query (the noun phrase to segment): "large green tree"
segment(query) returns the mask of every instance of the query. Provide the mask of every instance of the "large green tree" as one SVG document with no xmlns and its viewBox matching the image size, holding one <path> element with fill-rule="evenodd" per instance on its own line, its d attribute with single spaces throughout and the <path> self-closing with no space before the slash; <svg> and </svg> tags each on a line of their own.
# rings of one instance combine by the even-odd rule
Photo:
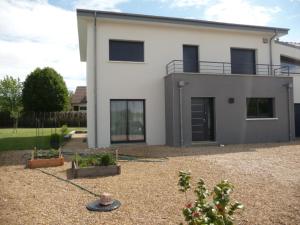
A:
<svg viewBox="0 0 300 225">
<path fill-rule="evenodd" d="M 6 112 L 10 113 L 10 117 L 14 119 L 14 131 L 17 131 L 18 124 L 18 120 L 20 116 L 20 113 L 22 109 L 22 84 L 19 79 L 19 78 L 15 79 L 11 76 L 7 76 L 0 80 L 0 110 Z"/>
<path fill-rule="evenodd" d="M 62 111 L 67 109 L 69 100 L 68 97 L 68 91 L 65 83 L 61 75 L 59 74 L 53 69 L 49 67 L 42 68 L 44 69 L 36 68 L 32 73 L 28 75 L 24 83 L 23 94 L 22 98 L 25 111 L 42 112 Z"/>
</svg>

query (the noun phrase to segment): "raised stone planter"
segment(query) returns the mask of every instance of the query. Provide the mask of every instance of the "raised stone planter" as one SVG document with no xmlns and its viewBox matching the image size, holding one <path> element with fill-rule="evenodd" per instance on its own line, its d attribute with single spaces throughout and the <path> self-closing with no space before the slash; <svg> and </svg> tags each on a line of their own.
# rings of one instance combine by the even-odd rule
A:
<svg viewBox="0 0 300 225">
<path fill-rule="evenodd" d="M 89 177 L 95 177 L 108 176 L 117 175 L 121 173 L 121 166 L 119 165 L 100 166 L 94 166 L 82 168 L 79 168 L 75 161 L 73 161 L 72 164 L 72 171 L 74 178 Z"/>
<path fill-rule="evenodd" d="M 32 169 L 37 168 L 54 167 L 60 166 L 64 165 L 64 157 L 57 157 L 59 158 L 42 159 L 32 159 L 28 160 L 27 164 L 28 168 Z"/>
</svg>

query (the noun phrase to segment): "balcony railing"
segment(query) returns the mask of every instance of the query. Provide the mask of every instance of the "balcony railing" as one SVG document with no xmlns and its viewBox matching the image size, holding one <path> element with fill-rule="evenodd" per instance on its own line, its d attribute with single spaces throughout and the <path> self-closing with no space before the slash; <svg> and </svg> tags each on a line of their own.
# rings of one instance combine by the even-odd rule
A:
<svg viewBox="0 0 300 225">
<path fill-rule="evenodd" d="M 224 62 L 199 61 L 198 62 L 190 61 L 177 60 L 173 60 L 166 65 L 166 74 L 179 73 L 188 73 L 211 74 L 216 74 L 225 75 L 240 74 L 272 76 L 290 76 L 289 66 L 283 65 L 258 64 L 240 64 Z"/>
</svg>

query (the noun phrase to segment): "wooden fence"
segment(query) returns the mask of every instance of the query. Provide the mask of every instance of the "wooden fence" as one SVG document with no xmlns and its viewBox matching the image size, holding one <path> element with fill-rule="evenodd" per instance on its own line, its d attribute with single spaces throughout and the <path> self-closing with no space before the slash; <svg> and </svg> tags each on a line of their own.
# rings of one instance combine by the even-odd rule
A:
<svg viewBox="0 0 300 225">
<path fill-rule="evenodd" d="M 71 111 L 71 112 L 30 112 L 22 113 L 19 119 L 18 126 L 23 128 L 50 127 L 61 127 L 62 125 L 66 125 L 69 127 L 86 127 L 87 125 L 86 112 Z M 0 128 L 9 128 L 14 126 L 14 122 L 12 118 L 10 118 L 9 114 L 5 112 L 0 112 Z"/>
</svg>

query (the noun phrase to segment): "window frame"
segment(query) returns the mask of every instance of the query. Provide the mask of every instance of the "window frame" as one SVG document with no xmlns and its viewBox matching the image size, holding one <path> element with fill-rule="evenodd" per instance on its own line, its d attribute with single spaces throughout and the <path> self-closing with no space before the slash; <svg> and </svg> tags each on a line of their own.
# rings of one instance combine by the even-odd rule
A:
<svg viewBox="0 0 300 225">
<path fill-rule="evenodd" d="M 200 56 L 199 45 L 195 44 L 182 44 L 182 53 L 183 67 L 182 69 L 184 73 L 199 73 L 200 71 Z M 185 71 L 185 67 L 184 69 L 185 65 L 184 54 L 184 49 L 185 47 L 189 48 L 190 47 L 197 48 L 197 70 L 195 71 L 189 72 L 191 71 Z"/>
<path fill-rule="evenodd" d="M 298 59 L 287 56 L 281 54 L 280 57 L 280 65 L 284 67 L 283 69 L 283 73 L 287 73 L 291 74 L 300 75 L 300 60 Z M 284 69 L 287 67 L 288 67 L 288 72 Z"/>
<path fill-rule="evenodd" d="M 231 74 L 235 74 L 248 75 L 256 75 L 258 74 L 257 67 L 258 63 L 257 65 L 258 58 L 257 60 L 257 49 L 251 48 L 234 47 L 230 47 L 230 68 Z M 232 53 L 234 50 L 243 51 L 252 51 L 254 53 L 253 58 L 254 62 L 253 67 L 253 72 L 252 74 L 244 73 L 234 73 L 232 72 L 233 68 L 232 69 L 233 65 L 242 65 L 240 64 L 236 64 L 232 62 L 233 60 L 232 61 L 233 56 L 232 58 Z M 246 65 L 249 63 L 244 64 Z"/>
<path fill-rule="evenodd" d="M 108 44 L 108 58 L 109 62 L 119 62 L 136 63 L 144 63 L 145 61 L 145 42 L 141 40 L 134 40 L 116 39 L 109 39 Z M 111 42 L 118 42 L 137 43 L 142 44 L 142 60 L 132 60 L 116 59 L 112 59 L 111 56 Z"/>
<path fill-rule="evenodd" d="M 247 97 L 246 100 L 246 119 L 272 119 L 276 118 L 275 111 L 275 98 L 273 97 Z M 270 100 L 272 105 L 271 106 L 272 111 L 267 114 L 269 114 L 272 116 L 266 116 L 266 114 L 261 113 L 259 108 L 259 104 L 260 104 L 259 100 Z M 248 108 L 250 103 L 247 101 L 251 101 L 249 100 L 256 100 L 255 105 L 256 103 L 256 114 L 254 115 L 249 115 L 249 110 Z M 268 107 L 269 109 L 269 106 Z"/>
<path fill-rule="evenodd" d="M 110 99 L 110 136 L 110 142 L 111 144 L 126 143 L 142 143 L 146 142 L 146 106 L 146 100 L 144 99 Z M 127 105 L 127 122 L 126 120 L 127 128 L 126 126 L 127 132 L 126 130 L 127 141 L 112 141 L 112 129 L 111 131 L 112 123 L 112 115 L 111 106 L 111 102 L 113 102 L 114 101 L 125 101 Z M 128 128 L 129 128 L 128 123 L 129 125 L 128 112 L 128 102 L 131 101 L 139 101 L 143 102 L 143 114 L 144 134 L 144 139 L 142 140 L 128 140 L 129 133 Z"/>
</svg>

